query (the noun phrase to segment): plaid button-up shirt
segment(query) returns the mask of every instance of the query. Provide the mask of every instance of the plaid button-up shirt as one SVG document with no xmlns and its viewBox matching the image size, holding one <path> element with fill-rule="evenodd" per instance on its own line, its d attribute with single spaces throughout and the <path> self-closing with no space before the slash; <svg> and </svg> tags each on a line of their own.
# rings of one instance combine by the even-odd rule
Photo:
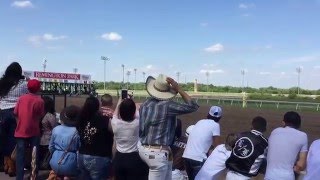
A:
<svg viewBox="0 0 320 180">
<path fill-rule="evenodd" d="M 180 103 L 173 101 L 160 101 L 154 98 L 150 98 L 144 102 L 141 106 L 139 111 L 140 113 L 140 119 L 139 126 L 141 142 L 144 145 L 163 145 L 170 146 L 173 140 L 175 133 L 176 116 L 193 112 L 197 111 L 199 105 L 193 100 L 186 103 Z"/>
<path fill-rule="evenodd" d="M 15 107 L 18 100 L 20 96 L 25 94 L 28 93 L 27 84 L 28 83 L 24 80 L 20 80 L 18 84 L 15 86 L 13 86 L 9 92 L 5 97 L 1 98 L 0 99 L 0 109 L 4 110 L 5 109 L 10 109 Z"/>
</svg>

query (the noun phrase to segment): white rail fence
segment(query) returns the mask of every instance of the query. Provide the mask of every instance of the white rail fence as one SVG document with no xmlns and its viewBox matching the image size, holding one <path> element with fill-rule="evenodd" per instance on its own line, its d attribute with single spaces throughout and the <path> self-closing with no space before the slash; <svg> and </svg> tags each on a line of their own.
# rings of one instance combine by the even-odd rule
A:
<svg viewBox="0 0 320 180">
<path fill-rule="evenodd" d="M 266 107 L 274 108 L 278 109 L 283 108 L 299 110 L 304 109 L 308 109 L 316 111 L 320 111 L 320 101 L 319 103 L 315 102 L 301 102 L 283 101 L 263 100 L 247 100 L 247 107 L 265 108 Z M 210 105 L 215 104 L 226 105 L 237 106 L 241 106 L 242 108 L 243 101 L 242 99 L 222 98 L 215 98 L 209 97 L 211 98 L 199 97 L 195 97 L 197 98 L 193 98 L 200 104 L 206 104 Z M 148 96 L 135 96 L 136 99 L 140 100 L 148 98 Z M 177 100 L 181 102 L 181 98 L 178 97 Z"/>
</svg>

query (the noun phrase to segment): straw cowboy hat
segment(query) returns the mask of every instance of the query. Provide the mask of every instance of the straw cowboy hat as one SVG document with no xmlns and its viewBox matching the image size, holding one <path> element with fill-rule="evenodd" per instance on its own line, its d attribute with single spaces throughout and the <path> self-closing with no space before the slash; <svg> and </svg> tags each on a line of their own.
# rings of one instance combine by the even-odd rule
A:
<svg viewBox="0 0 320 180">
<path fill-rule="evenodd" d="M 147 92 L 148 92 L 150 96 L 159 100 L 168 100 L 174 98 L 177 94 L 178 93 L 174 90 L 172 88 L 168 83 L 166 80 L 167 78 L 168 77 L 162 74 L 161 74 L 155 79 L 154 77 L 150 76 L 147 78 L 146 85 Z"/>
</svg>

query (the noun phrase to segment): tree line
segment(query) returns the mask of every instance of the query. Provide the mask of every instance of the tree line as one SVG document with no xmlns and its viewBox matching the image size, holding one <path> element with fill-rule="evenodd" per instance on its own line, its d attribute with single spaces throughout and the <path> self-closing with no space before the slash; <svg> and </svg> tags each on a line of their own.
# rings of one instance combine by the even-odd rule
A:
<svg viewBox="0 0 320 180">
<path fill-rule="evenodd" d="M 273 87 L 272 86 L 259 88 L 247 87 L 241 88 L 243 87 L 223 86 L 216 86 L 212 84 L 208 85 L 204 84 L 198 84 L 198 92 L 215 92 L 236 93 L 240 93 L 244 91 L 247 93 L 254 94 L 267 94 L 280 95 L 278 96 L 285 95 L 290 95 L 297 94 L 299 88 L 295 87 L 294 87 L 286 89 Z M 144 90 L 145 88 L 145 84 L 143 83 L 125 83 L 110 81 L 112 82 L 106 82 L 106 88 L 108 89 L 117 90 L 123 88 L 127 88 L 130 90 Z M 320 89 L 316 90 L 312 90 L 302 89 L 300 87 L 300 93 L 298 94 L 309 95 L 320 95 Z M 182 88 L 186 91 L 194 91 L 194 83 L 181 83 Z M 104 83 L 102 82 L 95 82 L 94 85 L 96 89 L 104 89 Z"/>
</svg>

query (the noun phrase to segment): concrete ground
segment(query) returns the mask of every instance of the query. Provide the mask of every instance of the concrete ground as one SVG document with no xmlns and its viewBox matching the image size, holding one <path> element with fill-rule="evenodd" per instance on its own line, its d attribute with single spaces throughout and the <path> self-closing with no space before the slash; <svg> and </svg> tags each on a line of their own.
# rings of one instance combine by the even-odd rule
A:
<svg viewBox="0 0 320 180">
<path fill-rule="evenodd" d="M 48 177 L 49 171 L 41 171 L 39 172 L 39 176 L 38 180 L 46 180 Z M 0 174 L 0 180 L 15 180 L 15 177 L 10 177 L 4 173 L 2 171 Z M 29 176 L 29 172 L 27 170 L 25 173 L 24 179 L 27 180 Z"/>
</svg>

